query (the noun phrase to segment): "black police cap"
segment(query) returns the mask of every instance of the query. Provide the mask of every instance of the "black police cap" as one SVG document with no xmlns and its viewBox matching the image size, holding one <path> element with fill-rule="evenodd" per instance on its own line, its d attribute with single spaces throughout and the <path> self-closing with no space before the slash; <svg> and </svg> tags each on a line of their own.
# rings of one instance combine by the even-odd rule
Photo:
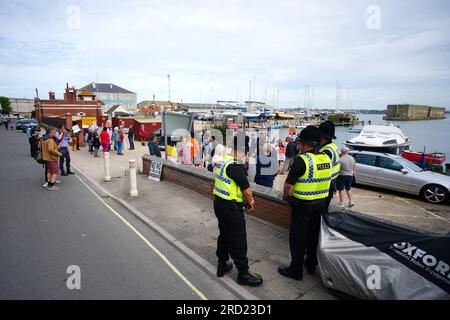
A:
<svg viewBox="0 0 450 320">
<path fill-rule="evenodd" d="M 320 135 L 330 139 L 336 139 L 335 132 L 335 127 L 334 123 L 330 121 L 325 121 L 327 122 L 323 122 L 319 127 Z"/>
<path fill-rule="evenodd" d="M 309 126 L 304 129 L 300 133 L 297 138 L 297 142 L 300 143 L 315 145 L 320 145 L 320 133 L 319 129 L 314 126 Z"/>
</svg>

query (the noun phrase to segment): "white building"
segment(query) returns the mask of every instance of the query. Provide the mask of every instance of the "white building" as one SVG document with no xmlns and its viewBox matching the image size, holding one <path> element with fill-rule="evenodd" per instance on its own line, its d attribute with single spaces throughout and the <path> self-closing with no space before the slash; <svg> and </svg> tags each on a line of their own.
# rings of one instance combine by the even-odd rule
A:
<svg viewBox="0 0 450 320">
<path fill-rule="evenodd" d="M 79 89 L 78 88 L 78 92 L 89 92 L 93 93 L 96 97 L 96 99 L 102 101 L 104 104 L 103 108 L 103 112 L 105 112 L 114 106 L 118 105 L 122 106 L 129 111 L 133 113 L 137 111 L 137 94 L 133 92 L 123 88 L 111 83 L 97 83 L 93 82 Z"/>
<path fill-rule="evenodd" d="M 9 98 L 9 99 L 11 103 L 12 114 L 19 114 L 31 116 L 32 111 L 36 110 L 34 105 L 35 103 L 34 99 L 18 98 Z"/>
</svg>

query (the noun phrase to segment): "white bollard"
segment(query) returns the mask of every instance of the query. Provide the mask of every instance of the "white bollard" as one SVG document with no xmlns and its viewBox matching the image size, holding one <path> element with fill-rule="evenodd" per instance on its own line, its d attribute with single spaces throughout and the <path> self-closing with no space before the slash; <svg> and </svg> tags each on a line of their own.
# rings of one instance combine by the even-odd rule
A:
<svg viewBox="0 0 450 320">
<path fill-rule="evenodd" d="M 129 160 L 129 166 L 130 186 L 130 196 L 132 197 L 136 197 L 138 196 L 137 183 L 137 167 L 136 160 L 132 160 Z"/>
<path fill-rule="evenodd" d="M 104 180 L 107 182 L 111 181 L 110 164 L 110 157 L 109 152 L 105 152 L 104 155 L 104 171 L 105 175 Z"/>
</svg>

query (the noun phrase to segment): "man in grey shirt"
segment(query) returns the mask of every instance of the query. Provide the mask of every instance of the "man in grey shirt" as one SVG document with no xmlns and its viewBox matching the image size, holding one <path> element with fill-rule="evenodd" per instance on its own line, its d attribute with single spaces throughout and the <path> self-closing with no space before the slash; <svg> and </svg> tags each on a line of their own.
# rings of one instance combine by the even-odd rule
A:
<svg viewBox="0 0 450 320">
<path fill-rule="evenodd" d="M 353 207 L 354 205 L 352 201 L 352 190 L 351 188 L 353 180 L 355 163 L 355 159 L 349 154 L 349 150 L 347 147 L 343 147 L 341 150 L 340 164 L 341 166 L 340 174 L 338 178 L 336 183 L 340 201 L 339 206 L 344 208 L 344 189 L 346 192 L 349 200 L 348 207 Z"/>
</svg>

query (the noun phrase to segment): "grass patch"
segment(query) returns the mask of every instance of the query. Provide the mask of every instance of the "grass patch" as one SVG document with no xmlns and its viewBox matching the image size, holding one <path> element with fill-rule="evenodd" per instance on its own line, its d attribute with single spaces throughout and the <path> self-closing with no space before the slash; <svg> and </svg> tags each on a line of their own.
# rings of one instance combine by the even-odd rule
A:
<svg viewBox="0 0 450 320">
<path fill-rule="evenodd" d="M 303 298 L 305 294 L 303 292 L 299 292 L 296 298 L 296 300 L 299 300 Z"/>
</svg>

